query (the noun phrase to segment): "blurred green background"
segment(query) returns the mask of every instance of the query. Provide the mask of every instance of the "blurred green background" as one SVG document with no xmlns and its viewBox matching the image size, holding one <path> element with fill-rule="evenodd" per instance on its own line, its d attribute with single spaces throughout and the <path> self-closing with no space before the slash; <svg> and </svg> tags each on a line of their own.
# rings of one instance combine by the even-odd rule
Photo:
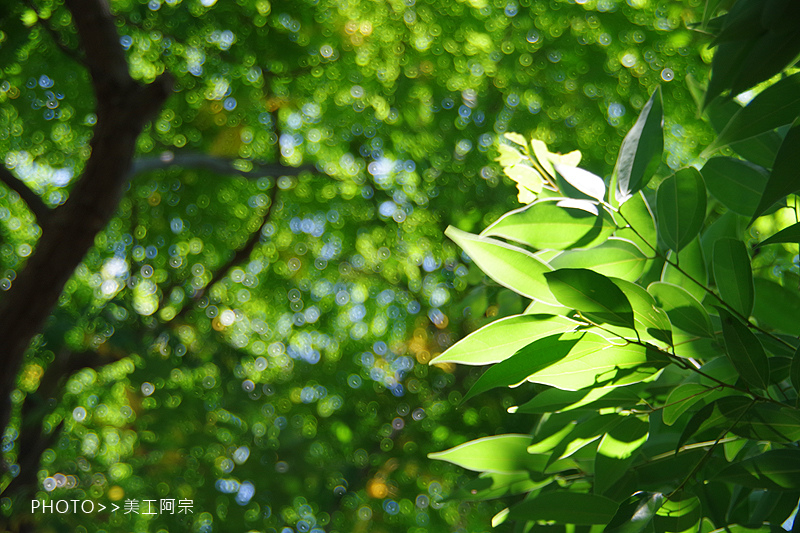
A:
<svg viewBox="0 0 800 533">
<path fill-rule="evenodd" d="M 666 153 L 663 175 L 692 161 L 714 135 L 699 117 L 688 86 L 708 79 L 709 39 L 686 26 L 702 18 L 705 2 L 634 0 L 456 0 L 296 0 L 111 0 L 116 26 L 134 78 L 148 83 L 167 70 L 175 77 L 174 94 L 139 138 L 131 183 L 112 220 L 71 278 L 44 329 L 30 346 L 12 398 L 15 412 L 3 438 L 0 525 L 11 531 L 173 531 L 358 532 L 489 531 L 491 518 L 505 503 L 474 502 L 456 489 L 469 478 L 460 468 L 427 459 L 425 455 L 485 435 L 529 431 L 534 419 L 507 415 L 515 390 L 459 402 L 480 371 L 425 364 L 462 336 L 495 318 L 523 311 L 521 298 L 489 282 L 442 233 L 448 224 L 476 232 L 516 204 L 516 189 L 494 161 L 500 135 L 510 130 L 541 139 L 556 151 L 582 150 L 584 168 L 602 175 L 612 168 L 621 139 L 656 86 L 664 90 Z M 70 12 L 60 1 L 32 0 L 0 5 L 0 148 L 6 167 L 52 207 L 64 203 L 90 155 L 95 102 Z M 0 185 L 0 289 L 9 290 L 42 233 L 20 195 Z M 193 514 L 30 514 L 31 499 L 91 499 L 104 504 L 167 498 L 193 500 Z"/>
</svg>

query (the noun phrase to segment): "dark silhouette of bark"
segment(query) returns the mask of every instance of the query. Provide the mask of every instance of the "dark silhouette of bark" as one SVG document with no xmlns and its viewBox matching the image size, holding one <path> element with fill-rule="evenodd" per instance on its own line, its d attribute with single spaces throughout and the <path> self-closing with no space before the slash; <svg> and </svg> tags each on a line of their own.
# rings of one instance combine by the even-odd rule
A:
<svg viewBox="0 0 800 533">
<path fill-rule="evenodd" d="M 34 336 L 38 333 L 57 302 L 65 284 L 94 242 L 95 237 L 107 224 L 117 209 L 130 175 L 136 140 L 144 126 L 155 116 L 171 92 L 172 78 L 166 74 L 147 86 L 131 79 L 126 59 L 107 0 L 65 0 L 78 32 L 96 101 L 96 122 L 91 143 L 91 153 L 84 170 L 65 203 L 55 209 L 44 211 L 44 204 L 35 196 L 25 195 L 24 185 L 9 173 L 2 180 L 16 190 L 36 215 L 42 228 L 42 235 L 33 253 L 0 303 L 0 430 L 5 429 L 10 421 L 12 406 L 9 394 L 14 389 L 25 352 Z"/>
</svg>

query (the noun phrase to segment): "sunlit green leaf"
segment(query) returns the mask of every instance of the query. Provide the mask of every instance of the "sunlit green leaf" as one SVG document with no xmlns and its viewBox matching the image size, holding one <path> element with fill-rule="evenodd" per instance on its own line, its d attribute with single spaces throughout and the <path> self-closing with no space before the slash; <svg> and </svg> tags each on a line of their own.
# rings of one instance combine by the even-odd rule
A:
<svg viewBox="0 0 800 533">
<path fill-rule="evenodd" d="M 603 179 L 592 173 L 578 167 L 573 166 L 556 164 L 555 169 L 567 182 L 580 192 L 601 202 L 604 200 L 606 189 Z"/>
<path fill-rule="evenodd" d="M 704 385 L 695 383 L 685 383 L 680 385 L 671 391 L 666 400 L 664 410 L 662 416 L 665 424 L 670 425 L 674 424 L 680 416 L 698 402 L 705 400 L 706 396 L 714 390 Z"/>
<path fill-rule="evenodd" d="M 605 529 L 605 533 L 640 533 L 646 530 L 651 523 L 656 512 L 661 506 L 664 500 L 664 494 L 656 492 L 639 492 L 621 503 L 615 515 Z"/>
<path fill-rule="evenodd" d="M 646 440 L 648 435 L 649 427 L 648 423 L 634 416 L 626 416 L 622 422 L 603 436 L 598 446 L 595 462 L 595 485 L 594 489 L 596 493 L 602 494 L 618 480 L 622 477 L 627 469 L 633 462 L 635 453 L 639 450 Z"/>
<path fill-rule="evenodd" d="M 614 229 L 608 214 L 601 210 L 594 214 L 581 209 L 559 205 L 559 199 L 546 199 L 507 213 L 483 231 L 481 235 L 506 238 L 539 249 L 549 249 L 560 250 L 589 247 L 602 243 L 610 236 Z"/>
<path fill-rule="evenodd" d="M 524 156 L 515 148 L 507 144 L 500 144 L 498 147 L 499 155 L 496 160 L 501 166 L 506 167 L 512 166 L 522 161 Z"/>
<path fill-rule="evenodd" d="M 531 435 L 507 434 L 477 439 L 443 451 L 428 454 L 429 458 L 449 462 L 470 470 L 485 472 L 502 473 L 512 473 L 532 470 L 536 471 L 543 467 L 547 459 L 545 456 L 528 454 L 527 449 L 532 440 Z"/>
<path fill-rule="evenodd" d="M 482 474 L 459 489 L 454 496 L 465 501 L 481 501 L 530 492 L 550 484 L 554 478 L 546 478 L 542 481 L 534 481 L 528 472 L 501 473 L 487 472 Z"/>
<path fill-rule="evenodd" d="M 703 511 L 701 502 L 699 498 L 688 492 L 682 492 L 671 494 L 669 499 L 666 499 L 658 510 L 653 521 L 654 528 L 657 533 L 667 532 L 672 533 L 696 532 L 700 521 L 703 515 Z"/>
<path fill-rule="evenodd" d="M 492 388 L 513 386 L 526 381 L 548 385 L 567 390 L 577 390 L 593 385 L 613 387 L 639 382 L 654 376 L 657 371 L 669 362 L 655 351 L 636 344 L 614 345 L 601 336 L 591 332 L 576 332 L 555 335 L 538 340 L 522 349 L 510 358 L 489 368 L 476 382 L 465 397 L 465 401 Z"/>
<path fill-rule="evenodd" d="M 539 393 L 526 403 L 519 406 L 515 411 L 516 413 L 535 414 L 564 411 L 584 408 L 591 409 L 600 409 L 608 407 L 628 408 L 642 401 L 636 393 L 636 384 L 627 387 L 611 388 L 592 388 L 574 391 L 555 388 L 549 388 Z"/>
<path fill-rule="evenodd" d="M 678 254 L 671 250 L 668 255 L 668 261 L 664 266 L 660 281 L 679 286 L 688 292 L 701 303 L 707 294 L 708 274 L 701 244 L 698 238 L 691 242 Z"/>
<path fill-rule="evenodd" d="M 541 191 L 544 183 L 541 174 L 536 170 L 530 166 L 523 163 L 518 163 L 513 165 L 504 167 L 504 173 L 516 183 L 519 190 L 518 200 L 522 203 L 531 203 Z"/>
<path fill-rule="evenodd" d="M 638 246 L 627 240 L 615 238 L 611 238 L 604 243 L 590 249 L 565 251 L 548 262 L 553 269 L 572 268 L 587 268 L 605 276 L 614 277 L 630 281 L 634 281 L 640 277 L 644 269 L 647 258 Z"/>
<path fill-rule="evenodd" d="M 556 333 L 566 332 L 576 329 L 578 323 L 565 317 L 543 315 L 527 314 L 508 317 L 495 321 L 472 333 L 430 361 L 430 364 L 451 363 L 456 363 L 468 365 L 482 365 L 500 362 L 510 357 L 521 348 L 540 338 Z"/>
<path fill-rule="evenodd" d="M 524 296 L 537 299 L 552 304 L 558 303 L 549 291 L 543 274 L 551 270 L 550 267 L 526 251 L 491 238 L 471 234 L 450 226 L 445 233 L 459 245 L 485 273 L 498 283 Z"/>
<path fill-rule="evenodd" d="M 622 291 L 632 306 L 636 331 L 645 339 L 649 340 L 654 339 L 668 345 L 672 345 L 671 323 L 666 312 L 658 307 L 656 301 L 644 288 L 631 282 L 619 279 L 612 279 L 613 283 Z"/>
<path fill-rule="evenodd" d="M 623 418 L 615 414 L 611 414 L 597 415 L 593 413 L 589 418 L 580 420 L 568 434 L 562 437 L 558 443 L 552 450 L 550 461 L 551 463 L 562 458 L 568 457 L 576 452 L 601 438 L 607 432 L 622 422 Z"/>
<path fill-rule="evenodd" d="M 642 192 L 640 191 L 619 207 L 619 212 L 615 216 L 618 220 L 619 225 L 624 227 L 615 232 L 615 236 L 627 239 L 635 243 L 644 253 L 651 255 L 653 250 L 657 247 L 657 231 L 652 211 Z"/>
</svg>

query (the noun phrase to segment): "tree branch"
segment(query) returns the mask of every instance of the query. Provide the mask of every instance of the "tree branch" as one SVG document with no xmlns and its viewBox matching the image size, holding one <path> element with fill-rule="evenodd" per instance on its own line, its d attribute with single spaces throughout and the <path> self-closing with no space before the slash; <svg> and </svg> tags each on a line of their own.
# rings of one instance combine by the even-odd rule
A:
<svg viewBox="0 0 800 533">
<path fill-rule="evenodd" d="M 43 226 L 49 217 L 52 211 L 41 199 L 38 195 L 31 190 L 27 185 L 4 166 L 0 164 L 0 180 L 13 191 L 17 193 L 25 202 L 31 211 L 35 215 L 40 226 Z"/>
<path fill-rule="evenodd" d="M 80 64 L 86 66 L 85 59 L 75 50 L 66 45 L 57 32 L 52 26 L 45 22 L 41 16 L 40 11 L 33 1 L 34 0 L 26 0 L 27 5 L 37 14 L 38 23 L 51 37 L 54 43 L 64 54 Z"/>
<path fill-rule="evenodd" d="M 229 261 L 220 267 L 206 286 L 196 291 L 192 298 L 194 302 L 200 300 L 207 291 L 226 276 L 231 269 L 250 257 L 251 254 L 260 239 L 263 229 L 270 220 L 276 202 L 279 189 L 276 181 L 273 185 L 270 196 L 270 203 L 259 227 L 256 231 L 251 234 L 248 240 L 243 247 L 236 251 Z M 177 313 L 176 318 L 183 315 L 190 310 L 191 306 L 187 304 Z"/>
<path fill-rule="evenodd" d="M 164 152 L 158 156 L 135 159 L 130 172 L 131 177 L 146 172 L 174 167 L 191 168 L 206 170 L 223 175 L 237 175 L 252 179 L 264 177 L 287 176 L 297 175 L 303 171 L 317 171 L 313 165 L 304 165 L 297 167 L 288 166 L 278 163 L 268 163 L 264 164 L 252 163 L 252 170 L 245 170 L 235 167 L 233 160 L 199 153 L 182 153 Z"/>
<path fill-rule="evenodd" d="M 50 220 L 33 253 L 0 303 L 0 390 L 3 396 L 0 406 L 0 431 L 8 425 L 11 412 L 10 392 L 15 389 L 17 374 L 30 341 L 41 328 L 58 300 L 64 286 L 89 249 L 93 246 L 95 237 L 111 219 L 125 190 L 137 139 L 144 125 L 154 117 L 171 91 L 172 81 L 170 76 L 162 76 L 150 85 L 142 85 L 131 79 L 126 59 L 107 0 L 66 0 L 65 5 L 71 12 L 86 59 L 96 100 L 96 121 L 91 142 L 91 154 L 79 179 L 66 202 L 51 212 Z"/>
</svg>

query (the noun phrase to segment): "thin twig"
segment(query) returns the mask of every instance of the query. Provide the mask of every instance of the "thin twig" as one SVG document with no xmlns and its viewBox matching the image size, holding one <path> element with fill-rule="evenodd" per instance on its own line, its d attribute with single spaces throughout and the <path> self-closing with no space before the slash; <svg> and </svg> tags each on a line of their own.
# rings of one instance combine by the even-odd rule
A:
<svg viewBox="0 0 800 533">
<path fill-rule="evenodd" d="M 216 284 L 222 280 L 229 272 L 233 268 L 249 258 L 252 252 L 259 241 L 263 230 L 266 225 L 271 219 L 271 214 L 276 203 L 279 189 L 276 180 L 273 184 L 270 196 L 270 201 L 259 228 L 251 234 L 245 245 L 236 252 L 233 257 L 218 269 L 208 284 L 204 287 L 200 289 L 193 295 L 192 300 L 195 302 L 199 301 L 205 294 L 209 290 Z M 177 313 L 175 318 L 182 316 L 192 308 L 187 304 Z"/>
<path fill-rule="evenodd" d="M 313 165 L 304 165 L 296 167 L 284 165 L 279 163 L 252 163 L 253 167 L 250 171 L 237 168 L 231 159 L 196 153 L 182 153 L 164 152 L 158 156 L 134 159 L 129 176 L 131 178 L 141 173 L 174 167 L 191 168 L 206 170 L 222 175 L 237 175 L 252 179 L 264 177 L 289 176 L 297 175 L 304 171 L 317 171 Z"/>
<path fill-rule="evenodd" d="M 666 263 L 671 265 L 679 272 L 702 289 L 708 294 L 713 297 L 722 304 L 725 308 L 744 322 L 746 326 L 759 332 L 767 336 L 793 350 L 796 348 L 790 344 L 771 332 L 765 330 L 759 326 L 750 322 L 749 317 L 745 316 L 726 302 L 711 289 L 704 284 L 700 282 L 678 265 L 677 261 L 673 262 L 664 254 L 651 244 L 645 240 L 637 230 L 630 223 L 621 211 L 621 209 L 615 209 L 607 204 L 603 205 L 610 208 L 620 215 L 630 229 L 646 243 L 656 253 L 658 257 L 663 258 Z"/>
<path fill-rule="evenodd" d="M 37 194 L 32 191 L 24 182 L 15 176 L 4 166 L 0 163 L 0 180 L 23 199 L 33 214 L 35 215 L 40 226 L 43 226 L 51 213 L 50 209 Z"/>
<path fill-rule="evenodd" d="M 729 427 L 720 434 L 693 469 L 684 479 L 666 498 L 668 500 L 672 498 L 675 494 L 684 488 L 689 481 L 702 467 L 722 440 L 726 434 L 733 430 L 744 416 L 757 401 L 755 398 L 752 401 Z"/>
</svg>

